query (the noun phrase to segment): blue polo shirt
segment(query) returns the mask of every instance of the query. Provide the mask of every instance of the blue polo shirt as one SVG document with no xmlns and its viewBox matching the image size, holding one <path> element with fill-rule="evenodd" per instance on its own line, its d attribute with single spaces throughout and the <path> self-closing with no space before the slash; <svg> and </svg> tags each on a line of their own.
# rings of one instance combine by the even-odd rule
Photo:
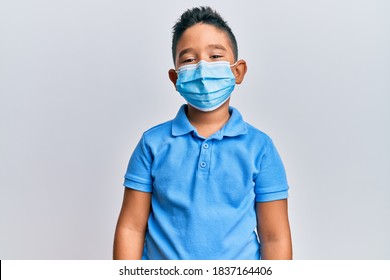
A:
<svg viewBox="0 0 390 280">
<path fill-rule="evenodd" d="M 255 231 L 257 223 L 256 219 L 255 202 L 263 202 L 284 199 L 288 197 L 288 187 L 284 167 L 276 149 L 268 136 L 244 121 L 237 109 L 230 107 L 230 118 L 223 128 L 206 139 L 199 135 L 186 116 L 186 105 L 183 105 L 174 119 L 154 127 L 145 132 L 132 154 L 125 176 L 124 186 L 139 191 L 152 193 L 152 209 L 149 218 L 144 248 L 143 259 L 260 259 L 260 245 Z"/>
</svg>

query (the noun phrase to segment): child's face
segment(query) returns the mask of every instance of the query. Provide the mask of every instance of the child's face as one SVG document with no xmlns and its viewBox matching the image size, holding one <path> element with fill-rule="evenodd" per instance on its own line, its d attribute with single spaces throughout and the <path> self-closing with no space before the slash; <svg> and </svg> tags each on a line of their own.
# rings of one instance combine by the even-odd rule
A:
<svg viewBox="0 0 390 280">
<path fill-rule="evenodd" d="M 246 62 L 240 59 L 235 64 L 234 55 L 230 41 L 225 32 L 209 24 L 199 23 L 185 30 L 176 47 L 175 68 L 177 69 L 182 66 L 189 64 L 195 64 L 202 60 L 209 62 L 218 61 L 228 61 L 231 65 L 236 64 L 231 69 L 235 78 L 236 84 L 240 84 L 243 80 L 247 70 Z M 174 69 L 170 69 L 168 72 L 170 79 L 175 87 L 178 76 Z"/>
<path fill-rule="evenodd" d="M 209 24 L 199 23 L 189 28 L 184 32 L 177 45 L 175 63 L 176 69 L 187 64 L 195 64 L 202 60 L 210 62 L 217 61 L 229 61 L 230 65 L 234 63 L 234 56 L 228 36 L 221 30 Z"/>
</svg>

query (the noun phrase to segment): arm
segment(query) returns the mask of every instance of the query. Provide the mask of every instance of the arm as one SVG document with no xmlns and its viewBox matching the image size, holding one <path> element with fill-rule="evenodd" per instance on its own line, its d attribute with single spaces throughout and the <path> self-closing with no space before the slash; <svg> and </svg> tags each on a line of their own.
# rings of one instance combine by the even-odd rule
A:
<svg viewBox="0 0 390 280">
<path fill-rule="evenodd" d="M 151 193 L 137 191 L 129 188 L 125 187 L 124 196 L 122 207 L 118 220 L 116 228 L 114 242 L 113 259 L 141 259 L 142 257 L 143 250 L 148 218 L 151 210 Z"/>
<path fill-rule="evenodd" d="M 290 229 L 288 218 L 287 199 L 268 202 L 256 202 L 257 221 L 258 225 L 257 227 L 261 245 L 261 251 L 262 259 L 292 259 L 292 245 Z"/>
</svg>

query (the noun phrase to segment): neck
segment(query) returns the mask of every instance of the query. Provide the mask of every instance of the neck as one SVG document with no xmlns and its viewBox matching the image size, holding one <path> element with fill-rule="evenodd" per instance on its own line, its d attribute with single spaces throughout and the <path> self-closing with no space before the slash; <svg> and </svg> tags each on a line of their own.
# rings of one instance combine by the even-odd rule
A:
<svg viewBox="0 0 390 280">
<path fill-rule="evenodd" d="M 206 138 L 213 134 L 222 128 L 230 118 L 229 109 L 229 100 L 220 107 L 215 110 L 208 112 L 204 112 L 197 109 L 189 105 L 188 104 L 187 117 L 190 122 L 197 130 L 198 134 Z"/>
</svg>

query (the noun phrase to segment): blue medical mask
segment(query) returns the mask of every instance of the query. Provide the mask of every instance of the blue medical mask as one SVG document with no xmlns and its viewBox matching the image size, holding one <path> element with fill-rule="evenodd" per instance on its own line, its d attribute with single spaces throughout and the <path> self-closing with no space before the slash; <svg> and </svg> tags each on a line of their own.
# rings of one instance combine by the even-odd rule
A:
<svg viewBox="0 0 390 280">
<path fill-rule="evenodd" d="M 204 112 L 215 110 L 227 101 L 235 87 L 236 81 L 230 67 L 236 64 L 231 65 L 228 61 L 209 62 L 201 60 L 199 63 L 195 64 L 184 65 L 177 70 L 178 78 L 176 82 L 176 89 L 185 99 L 190 105 Z"/>
</svg>

